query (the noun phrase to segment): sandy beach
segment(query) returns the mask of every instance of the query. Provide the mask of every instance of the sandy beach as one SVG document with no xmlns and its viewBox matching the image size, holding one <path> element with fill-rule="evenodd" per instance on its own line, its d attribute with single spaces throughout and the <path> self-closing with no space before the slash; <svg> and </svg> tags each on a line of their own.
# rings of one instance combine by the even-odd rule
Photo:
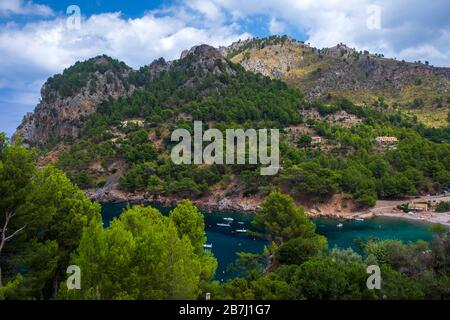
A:
<svg viewBox="0 0 450 320">
<path fill-rule="evenodd" d="M 408 200 L 398 200 L 393 201 L 383 200 L 379 200 L 375 207 L 365 212 L 357 213 L 352 217 L 357 218 L 388 217 L 406 219 L 427 223 L 438 223 L 450 227 L 450 212 L 443 213 L 439 213 L 431 211 L 417 212 L 406 213 L 396 207 L 408 201 Z M 430 202 L 434 204 L 444 201 L 445 202 L 450 202 L 450 194 L 445 196 L 429 196 L 413 199 L 414 202 Z"/>
</svg>

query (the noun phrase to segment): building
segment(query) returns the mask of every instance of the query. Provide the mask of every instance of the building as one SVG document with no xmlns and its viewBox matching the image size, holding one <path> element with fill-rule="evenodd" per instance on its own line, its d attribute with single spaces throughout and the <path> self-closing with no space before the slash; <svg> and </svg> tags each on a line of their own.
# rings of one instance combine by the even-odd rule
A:
<svg viewBox="0 0 450 320">
<path fill-rule="evenodd" d="M 312 137 L 311 138 L 311 145 L 313 148 L 316 147 L 320 146 L 322 142 L 322 138 L 319 136 L 314 136 Z"/>
<path fill-rule="evenodd" d="M 409 204 L 409 210 L 417 212 L 425 212 L 429 211 L 429 205 L 426 203 L 415 203 L 413 202 Z"/>
<path fill-rule="evenodd" d="M 144 127 L 144 123 L 145 124 L 144 120 L 138 119 L 129 119 L 131 120 L 126 120 L 122 121 L 122 125 L 123 127 L 127 127 L 131 125 L 135 125 L 139 127 Z"/>
<path fill-rule="evenodd" d="M 305 126 L 299 125 L 301 126 L 292 127 L 288 127 L 284 129 L 286 133 L 296 136 L 299 135 L 304 135 L 309 134 L 313 131 L 312 130 Z"/>
<path fill-rule="evenodd" d="M 375 143 L 379 145 L 395 145 L 399 142 L 398 138 L 394 137 L 384 136 L 380 136 L 375 139 Z"/>
</svg>

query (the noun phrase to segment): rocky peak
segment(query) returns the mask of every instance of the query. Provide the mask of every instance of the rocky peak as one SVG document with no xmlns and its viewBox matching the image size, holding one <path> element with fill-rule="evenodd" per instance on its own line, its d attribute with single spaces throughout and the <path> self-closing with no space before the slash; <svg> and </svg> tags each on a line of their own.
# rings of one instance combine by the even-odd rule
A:
<svg viewBox="0 0 450 320">
<path fill-rule="evenodd" d="M 109 65 L 110 61 L 113 59 L 106 55 L 101 55 L 93 58 L 92 57 L 92 61 L 94 64 L 101 65 L 105 65 L 103 66 Z"/>
<path fill-rule="evenodd" d="M 36 107 L 34 112 L 27 114 L 13 136 L 13 140 L 19 136 L 23 139 L 24 143 L 34 146 L 41 146 L 51 144 L 55 141 L 59 141 L 67 139 L 76 139 L 81 128 L 83 120 L 89 115 L 95 112 L 99 105 L 110 98 L 116 98 L 128 95 L 136 89 L 128 80 L 131 69 L 123 63 L 106 56 L 99 56 L 83 62 L 78 62 L 73 66 L 67 69 L 61 74 L 56 75 L 48 79 L 41 89 L 41 101 Z"/>
<path fill-rule="evenodd" d="M 149 72 L 152 78 L 153 78 L 162 72 L 167 71 L 169 70 L 172 64 L 171 62 L 166 62 L 164 58 L 158 58 L 160 59 L 155 59 L 148 67 Z"/>
<path fill-rule="evenodd" d="M 83 62 L 78 62 L 63 72 L 48 79 L 41 89 L 42 99 L 33 112 L 26 115 L 14 135 L 13 139 L 20 136 L 24 143 L 34 146 L 52 145 L 56 141 L 72 140 L 77 138 L 86 118 L 97 110 L 104 101 L 130 95 L 133 91 L 140 88 L 163 72 L 179 69 L 191 70 L 195 72 L 196 77 L 211 73 L 216 75 L 225 72 L 232 74 L 236 72 L 229 64 L 221 54 L 219 50 L 207 45 L 201 45 L 184 52 L 179 60 L 167 62 L 162 58 L 156 60 L 146 67 L 138 71 L 134 71 L 123 63 L 104 55 L 93 58 Z"/>
<path fill-rule="evenodd" d="M 319 50 L 320 53 L 328 55 L 337 58 L 347 58 L 352 55 L 356 53 L 356 50 L 353 48 L 351 48 L 346 45 L 342 43 L 330 48 L 325 48 L 321 50 Z"/>
<path fill-rule="evenodd" d="M 178 61 L 178 65 L 184 68 L 191 69 L 198 71 L 204 74 L 210 72 L 214 74 L 219 74 L 225 72 L 230 74 L 234 74 L 235 72 L 230 66 L 222 54 L 220 50 L 208 45 L 202 44 L 204 45 L 195 46 L 189 50 L 183 51 Z"/>
<path fill-rule="evenodd" d="M 180 57 L 181 60 L 184 59 L 190 55 L 191 55 L 197 59 L 209 60 L 212 59 L 221 59 L 222 57 L 219 50 L 209 45 L 203 44 L 201 45 L 195 46 L 193 47 L 189 50 L 184 50 L 182 53 Z"/>
</svg>

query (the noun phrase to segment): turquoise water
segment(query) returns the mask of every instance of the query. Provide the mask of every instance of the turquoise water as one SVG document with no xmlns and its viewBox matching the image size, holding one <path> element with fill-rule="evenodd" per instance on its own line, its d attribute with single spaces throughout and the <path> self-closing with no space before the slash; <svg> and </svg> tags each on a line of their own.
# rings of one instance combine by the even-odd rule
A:
<svg viewBox="0 0 450 320">
<path fill-rule="evenodd" d="M 352 248 L 358 251 L 358 248 L 354 241 L 358 239 L 366 240 L 371 237 L 383 240 L 391 239 L 400 240 L 406 243 L 419 240 L 432 241 L 432 235 L 427 224 L 403 219 L 387 218 L 374 218 L 363 221 L 339 221 L 331 219 L 318 219 L 314 220 L 317 226 L 317 232 L 327 237 L 330 248 L 336 247 L 343 248 Z M 340 223 L 344 224 L 341 229 L 336 226 Z"/>
<path fill-rule="evenodd" d="M 315 219 L 318 233 L 327 237 L 330 247 L 348 248 L 350 247 L 358 251 L 355 239 L 365 240 L 372 237 L 382 240 L 389 239 L 395 239 L 407 242 L 421 240 L 431 241 L 432 236 L 428 225 L 405 220 L 386 218 L 377 218 L 363 221 L 340 221 L 332 219 Z M 212 250 L 218 261 L 218 268 L 216 274 L 217 280 L 226 280 L 236 275 L 226 268 L 235 261 L 237 252 L 261 253 L 267 242 L 235 231 L 239 229 L 252 229 L 251 223 L 253 216 L 236 213 L 216 212 L 214 213 L 205 213 L 205 222 L 207 243 L 213 245 Z M 102 204 L 103 226 L 108 227 L 111 221 L 116 217 L 126 208 L 126 204 Z M 229 228 L 217 226 L 217 223 L 227 223 L 223 217 L 228 217 L 234 219 Z M 168 214 L 172 209 L 158 206 L 154 206 L 164 214 Z M 340 223 L 344 224 L 341 229 L 336 226 Z"/>
</svg>

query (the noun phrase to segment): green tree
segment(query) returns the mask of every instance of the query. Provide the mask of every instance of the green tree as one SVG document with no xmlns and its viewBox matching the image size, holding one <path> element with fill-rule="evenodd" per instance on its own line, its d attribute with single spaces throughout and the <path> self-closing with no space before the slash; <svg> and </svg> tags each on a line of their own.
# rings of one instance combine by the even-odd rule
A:
<svg viewBox="0 0 450 320">
<path fill-rule="evenodd" d="M 189 237 L 184 235 L 180 238 L 177 228 L 172 219 L 165 217 L 156 209 L 136 206 L 122 214 L 119 218 L 114 220 L 108 229 L 103 229 L 99 220 L 91 223 L 84 233 L 78 249 L 72 261 L 83 270 L 82 289 L 75 292 L 64 292 L 61 297 L 72 298 L 95 299 L 194 299 L 199 295 L 201 282 L 211 278 L 217 266 L 216 260 L 209 254 L 197 253 L 192 245 Z"/>
<path fill-rule="evenodd" d="M 54 167 L 36 168 L 36 157 L 34 152 L 17 145 L 12 145 L 2 142 L 0 153 L 0 235 L 0 287 L 3 287 L 3 276 L 10 281 L 16 281 L 18 277 L 18 265 L 22 273 L 20 283 L 16 282 L 15 291 L 9 290 L 8 296 L 14 296 L 18 298 L 47 298 L 55 295 L 58 283 L 68 264 L 70 253 L 78 246 L 81 235 L 83 229 L 93 217 L 100 216 L 100 209 L 98 205 L 94 205 L 88 198 L 67 179 L 63 173 Z"/>
<path fill-rule="evenodd" d="M 311 238 L 301 238 L 301 237 L 289 240 L 281 245 L 276 252 L 275 255 L 277 262 L 281 264 L 297 264 L 299 265 L 308 260 L 312 257 L 322 254 L 326 252 L 328 248 L 328 244 L 326 238 L 320 235 L 316 235 Z"/>
<path fill-rule="evenodd" d="M 412 182 L 402 173 L 400 173 L 393 175 L 385 175 L 381 180 L 380 185 L 378 188 L 380 193 L 382 197 L 389 198 L 393 198 L 402 197 L 406 195 L 413 194 L 415 193 L 415 188 Z"/>
<path fill-rule="evenodd" d="M 302 294 L 305 298 L 313 300 L 321 300 L 372 299 L 376 298 L 375 294 L 366 288 L 367 275 L 365 265 L 361 263 L 352 263 L 347 265 L 343 265 L 333 261 L 327 257 L 323 258 L 317 257 L 306 262 L 299 267 L 294 268 L 295 271 L 292 278 L 292 284 L 296 290 Z"/>
<path fill-rule="evenodd" d="M 315 224 L 308 219 L 304 212 L 303 208 L 297 207 L 292 198 L 277 190 L 274 191 L 266 197 L 261 206 L 261 211 L 255 217 L 254 224 L 257 228 L 261 228 L 268 237 L 270 241 L 274 241 L 279 244 L 284 241 L 301 237 L 304 238 L 311 238 L 315 236 Z"/>
<path fill-rule="evenodd" d="M 311 136 L 307 135 L 301 135 L 298 139 L 298 144 L 302 147 L 306 147 L 310 145 L 312 140 Z"/>
<path fill-rule="evenodd" d="M 446 202 L 442 201 L 436 206 L 436 212 L 442 213 L 443 212 L 450 212 L 450 202 Z"/>
<path fill-rule="evenodd" d="M 25 267 L 31 271 L 24 275 L 24 283 L 33 283 L 31 292 L 35 297 L 50 296 L 56 296 L 59 282 L 65 276 L 71 252 L 78 247 L 83 230 L 92 219 L 97 219 L 100 215 L 100 207 L 89 200 L 60 170 L 50 166 L 37 171 L 30 181 L 26 189 L 28 193 L 24 196 L 23 203 L 17 210 L 21 223 L 26 226 L 23 240 L 27 245 L 27 249 L 17 254 L 16 259 Z M 42 291 L 46 288 L 52 288 L 46 293 Z"/>
<path fill-rule="evenodd" d="M 282 175 L 282 180 L 288 184 L 292 189 L 301 194 L 305 194 L 314 199 L 319 201 L 332 195 L 339 190 L 339 185 L 338 183 L 340 179 L 339 175 L 332 169 L 322 167 L 318 162 L 312 161 L 293 166 L 284 171 Z"/>
<path fill-rule="evenodd" d="M 17 145 L 9 145 L 6 140 L 3 134 L 0 137 L 0 289 L 4 284 L 4 269 L 9 264 L 3 256 L 5 252 L 9 255 L 13 248 L 7 248 L 20 234 L 26 227 L 26 222 L 23 222 L 18 212 L 18 207 L 22 204 L 27 192 L 28 183 L 35 172 L 35 153 Z"/>
<path fill-rule="evenodd" d="M 419 283 L 418 283 L 404 274 L 395 270 L 390 266 L 385 264 L 381 267 L 382 281 L 382 289 L 381 294 L 384 299 L 395 300 L 419 300 L 424 298 L 424 294 L 420 287 Z"/>
<path fill-rule="evenodd" d="M 205 227 L 203 214 L 188 200 L 184 200 L 173 210 L 172 210 L 169 216 L 174 223 L 178 231 L 179 237 L 187 236 L 190 240 L 192 245 L 195 249 L 197 253 L 200 253 L 202 250 L 206 240 L 205 233 Z"/>
</svg>

